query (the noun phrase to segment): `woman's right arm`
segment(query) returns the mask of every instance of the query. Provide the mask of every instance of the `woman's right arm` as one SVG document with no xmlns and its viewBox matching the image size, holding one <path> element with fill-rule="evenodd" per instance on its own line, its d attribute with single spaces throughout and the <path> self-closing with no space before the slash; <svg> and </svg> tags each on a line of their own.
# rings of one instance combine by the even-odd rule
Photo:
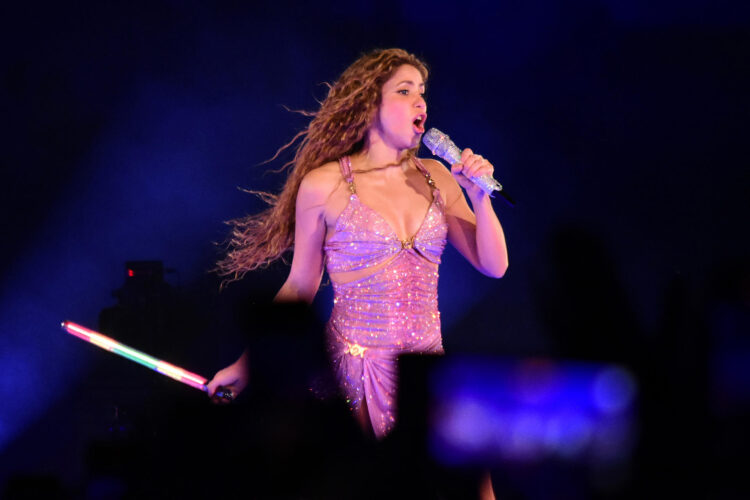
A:
<svg viewBox="0 0 750 500">
<path fill-rule="evenodd" d="M 294 247 L 292 263 L 289 276 L 275 297 L 274 302 L 303 302 L 311 304 L 320 284 L 324 268 L 324 253 L 323 246 L 326 233 L 325 212 L 325 205 L 330 189 L 326 189 L 325 177 L 312 170 L 302 181 L 297 195 L 296 208 Z"/>
<path fill-rule="evenodd" d="M 299 302 L 312 303 L 321 281 L 324 268 L 324 256 L 323 245 L 326 233 L 325 212 L 325 202 L 330 193 L 330 189 L 326 189 L 326 178 L 313 170 L 302 181 L 297 196 L 295 217 L 295 233 L 292 265 L 288 277 L 275 297 L 273 302 Z M 209 397 L 217 401 L 213 396 L 219 386 L 230 389 L 235 397 L 247 387 L 249 371 L 248 354 L 246 349 L 235 362 L 216 373 L 213 379 L 207 384 Z"/>
</svg>

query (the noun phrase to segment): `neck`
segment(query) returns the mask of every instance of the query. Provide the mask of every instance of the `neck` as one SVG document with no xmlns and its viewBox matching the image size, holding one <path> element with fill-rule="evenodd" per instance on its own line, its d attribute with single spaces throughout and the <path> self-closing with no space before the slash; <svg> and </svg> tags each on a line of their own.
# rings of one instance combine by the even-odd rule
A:
<svg viewBox="0 0 750 500">
<path fill-rule="evenodd" d="M 404 161 L 408 154 L 408 149 L 397 149 L 384 143 L 379 137 L 373 137 L 371 136 L 366 139 L 364 147 L 362 151 L 354 156 L 361 161 L 363 170 L 381 169 L 386 167 L 401 166 L 405 169 L 407 167 Z"/>
</svg>

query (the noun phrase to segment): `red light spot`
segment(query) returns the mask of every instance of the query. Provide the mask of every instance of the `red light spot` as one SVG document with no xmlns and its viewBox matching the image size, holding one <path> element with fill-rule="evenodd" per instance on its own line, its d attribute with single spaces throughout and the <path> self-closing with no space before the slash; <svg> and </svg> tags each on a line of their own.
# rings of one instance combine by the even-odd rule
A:
<svg viewBox="0 0 750 500">
<path fill-rule="evenodd" d="M 128 269 L 128 275 L 129 277 L 133 277 L 135 273 L 134 272 L 132 269 Z"/>
</svg>

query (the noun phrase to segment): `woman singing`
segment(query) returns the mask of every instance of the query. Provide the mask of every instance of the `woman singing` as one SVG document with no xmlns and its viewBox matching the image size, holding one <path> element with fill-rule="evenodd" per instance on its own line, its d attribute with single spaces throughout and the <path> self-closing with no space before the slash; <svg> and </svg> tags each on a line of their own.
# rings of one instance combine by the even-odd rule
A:
<svg viewBox="0 0 750 500">
<path fill-rule="evenodd" d="M 509 265 L 503 230 L 487 195 L 468 178 L 493 173 L 493 165 L 467 148 L 449 172 L 440 162 L 415 157 L 427 118 L 425 84 L 428 74 L 423 61 L 400 49 L 376 50 L 357 59 L 334 84 L 301 137 L 286 184 L 279 196 L 268 196 L 272 206 L 262 213 L 234 221 L 232 248 L 219 267 L 225 273 L 236 277 L 275 260 L 292 247 L 293 258 L 289 275 L 274 300 L 312 302 L 326 269 L 334 288 L 334 306 L 326 328 L 326 340 L 339 384 L 363 428 L 381 438 L 395 426 L 396 358 L 402 353 L 443 353 L 437 297 L 439 261 L 447 240 L 479 271 L 491 277 L 501 278 Z M 247 354 L 217 373 L 208 386 L 210 395 L 221 385 L 239 394 L 247 383 Z M 472 210 L 460 188 L 466 191 Z"/>
</svg>

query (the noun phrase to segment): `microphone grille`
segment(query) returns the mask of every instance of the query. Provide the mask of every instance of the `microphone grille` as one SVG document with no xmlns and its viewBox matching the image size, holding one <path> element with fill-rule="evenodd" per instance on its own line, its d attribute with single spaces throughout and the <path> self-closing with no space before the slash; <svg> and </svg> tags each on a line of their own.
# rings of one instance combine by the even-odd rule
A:
<svg viewBox="0 0 750 500">
<path fill-rule="evenodd" d="M 423 135 L 422 140 L 425 145 L 434 155 L 439 144 L 443 141 L 449 137 L 439 130 L 435 128 L 431 128 Z"/>
</svg>

